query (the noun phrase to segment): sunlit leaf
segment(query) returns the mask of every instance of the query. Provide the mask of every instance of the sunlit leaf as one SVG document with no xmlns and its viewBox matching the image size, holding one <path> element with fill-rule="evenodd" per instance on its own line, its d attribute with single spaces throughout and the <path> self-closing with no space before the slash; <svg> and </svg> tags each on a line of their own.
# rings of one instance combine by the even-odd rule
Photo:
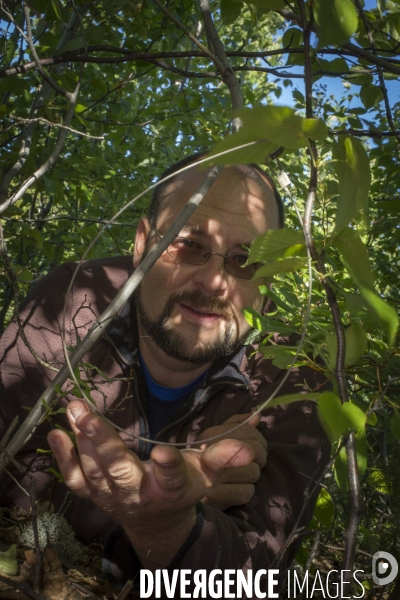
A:
<svg viewBox="0 0 400 600">
<path fill-rule="evenodd" d="M 317 402 L 320 397 L 320 393 L 307 393 L 303 394 L 297 393 L 295 394 L 283 395 L 279 395 L 271 400 L 267 405 L 266 409 L 276 406 L 280 406 L 300 401 L 312 401 Z M 257 406 L 257 410 L 262 406 L 265 400 Z"/>
<path fill-rule="evenodd" d="M 341 254 L 345 265 L 348 269 L 354 278 L 363 282 L 369 287 L 373 287 L 375 279 L 370 265 L 368 253 L 366 247 L 363 243 L 358 232 L 353 229 L 346 227 L 333 239 L 333 243 Z"/>
<path fill-rule="evenodd" d="M 318 403 L 318 414 L 322 424 L 331 442 L 337 441 L 348 428 L 348 424 L 343 420 L 341 409 L 342 405 L 338 396 L 332 392 L 327 391 L 322 393 Z"/>
<path fill-rule="evenodd" d="M 332 498 L 328 491 L 322 487 L 314 510 L 314 516 L 320 524 L 324 527 L 330 527 L 334 517 L 334 506 Z"/>
<path fill-rule="evenodd" d="M 313 5 L 314 13 L 318 31 L 319 43 L 319 47 L 333 45 L 338 46 L 346 43 L 357 30 L 358 22 L 358 16 L 352 0 L 317 0 Z"/>
<path fill-rule="evenodd" d="M 382 91 L 380 87 L 372 84 L 373 83 L 367 83 L 361 87 L 360 94 L 360 98 L 364 106 L 367 110 L 374 107 L 377 107 L 383 99 L 383 95 Z"/>
<path fill-rule="evenodd" d="M 305 267 L 307 263 L 307 258 L 290 257 L 285 259 L 275 261 L 267 264 L 259 268 L 256 273 L 253 279 L 257 279 L 265 277 L 268 277 L 282 273 L 284 273 L 296 271 Z"/>
<path fill-rule="evenodd" d="M 399 323 L 399 319 L 395 310 L 388 302 L 381 298 L 378 294 L 362 284 L 361 282 L 357 282 L 361 294 L 366 302 L 375 313 L 386 336 L 389 346 L 392 346 L 394 343 Z"/>
<path fill-rule="evenodd" d="M 250 264 L 254 262 L 261 262 L 270 258 L 278 258 L 287 256 L 286 252 L 288 252 L 291 248 L 295 251 L 301 251 L 304 247 L 304 237 L 302 231 L 295 230 L 287 228 L 276 230 L 268 230 L 264 235 L 257 238 L 251 245 L 248 262 Z"/>
<path fill-rule="evenodd" d="M 18 570 L 18 566 L 16 558 L 16 551 L 17 545 L 13 544 L 8 550 L 0 553 L 0 573 L 7 576 L 13 576 L 17 574 Z"/>
<path fill-rule="evenodd" d="M 368 157 L 362 144 L 358 139 L 350 136 L 339 136 L 338 142 L 333 145 L 332 155 L 333 157 L 333 166 L 339 179 L 339 193 L 335 227 L 338 232 L 348 225 L 352 220 L 357 218 L 361 212 L 365 221 L 367 218 L 367 203 L 371 180 L 370 166 Z"/>
</svg>

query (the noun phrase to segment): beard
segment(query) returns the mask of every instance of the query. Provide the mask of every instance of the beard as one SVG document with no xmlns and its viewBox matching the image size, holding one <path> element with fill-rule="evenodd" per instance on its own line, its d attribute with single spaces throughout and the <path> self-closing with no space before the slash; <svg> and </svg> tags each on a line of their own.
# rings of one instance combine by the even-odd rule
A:
<svg viewBox="0 0 400 600">
<path fill-rule="evenodd" d="M 136 305 L 140 322 L 147 335 L 151 337 L 157 346 L 169 356 L 179 361 L 196 365 L 201 365 L 231 354 L 239 349 L 243 344 L 248 334 L 248 330 L 240 337 L 236 335 L 235 318 L 228 304 L 217 298 L 207 297 L 198 290 L 175 293 L 170 296 L 162 312 L 158 318 L 152 319 L 141 300 L 140 285 L 135 294 Z M 220 339 L 203 344 L 200 348 L 193 348 L 193 342 L 167 322 L 176 303 L 182 303 L 196 309 L 217 313 L 223 316 L 225 324 L 224 331 Z"/>
</svg>

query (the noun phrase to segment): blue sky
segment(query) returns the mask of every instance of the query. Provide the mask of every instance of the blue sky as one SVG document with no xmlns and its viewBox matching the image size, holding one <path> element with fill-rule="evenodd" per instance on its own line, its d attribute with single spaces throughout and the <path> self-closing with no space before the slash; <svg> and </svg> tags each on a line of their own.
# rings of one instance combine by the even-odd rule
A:
<svg viewBox="0 0 400 600">
<path fill-rule="evenodd" d="M 292 92 L 296 88 L 304 94 L 304 83 L 302 79 L 292 79 L 294 86 L 285 88 L 281 84 L 278 86 L 282 88 L 282 93 L 278 100 L 273 103 L 288 106 L 294 106 L 295 102 L 293 99 Z M 327 96 L 333 95 L 339 100 L 343 95 L 346 90 L 341 79 L 332 77 L 323 77 L 317 82 L 327 86 L 326 92 Z M 398 80 L 385 80 L 390 103 L 392 105 L 400 101 L 400 85 Z M 367 10 L 377 8 L 377 0 L 365 0 L 364 7 Z M 350 89 L 351 93 L 355 94 L 359 92 L 360 87 L 353 84 Z M 301 73 L 303 69 L 300 67 L 292 67 L 288 72 Z M 362 102 L 357 98 L 353 98 L 352 102 L 352 106 L 360 106 Z M 269 75 L 268 77 L 270 81 L 275 81 L 279 84 L 282 80 Z M 324 58 L 329 58 L 325 56 Z"/>
</svg>

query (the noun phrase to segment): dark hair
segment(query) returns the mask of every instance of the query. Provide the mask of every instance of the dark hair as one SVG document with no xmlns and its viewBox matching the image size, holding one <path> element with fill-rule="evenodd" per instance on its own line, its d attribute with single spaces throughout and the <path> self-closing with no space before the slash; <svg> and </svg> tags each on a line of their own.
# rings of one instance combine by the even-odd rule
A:
<svg viewBox="0 0 400 600">
<path fill-rule="evenodd" d="M 151 226 L 155 226 L 161 203 L 163 199 L 165 190 L 168 185 L 173 182 L 175 178 L 171 178 L 158 186 L 155 189 L 152 196 L 151 202 L 148 209 L 147 216 Z M 284 227 L 284 207 L 282 199 L 274 183 L 266 172 L 258 165 L 254 163 L 249 163 L 247 166 L 251 167 L 259 175 L 272 187 L 277 204 L 280 228 Z M 161 179 L 178 171 L 187 165 L 193 163 L 207 155 L 203 152 L 188 156 L 172 165 L 163 172 L 160 178 Z"/>
</svg>

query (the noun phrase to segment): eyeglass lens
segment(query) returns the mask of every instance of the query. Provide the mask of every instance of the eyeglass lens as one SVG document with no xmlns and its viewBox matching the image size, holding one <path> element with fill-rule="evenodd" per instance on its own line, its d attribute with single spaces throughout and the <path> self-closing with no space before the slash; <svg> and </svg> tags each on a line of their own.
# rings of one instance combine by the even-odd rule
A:
<svg viewBox="0 0 400 600">
<path fill-rule="evenodd" d="M 178 261 L 190 264 L 204 264 L 210 256 L 211 252 L 206 246 L 196 240 L 185 238 L 176 238 L 167 249 L 168 254 Z M 252 264 L 245 267 L 243 266 L 246 262 L 248 257 L 247 253 L 231 253 L 225 259 L 225 268 L 230 274 L 236 277 L 250 280 L 255 274 L 257 270 L 261 265 L 258 263 Z"/>
</svg>

